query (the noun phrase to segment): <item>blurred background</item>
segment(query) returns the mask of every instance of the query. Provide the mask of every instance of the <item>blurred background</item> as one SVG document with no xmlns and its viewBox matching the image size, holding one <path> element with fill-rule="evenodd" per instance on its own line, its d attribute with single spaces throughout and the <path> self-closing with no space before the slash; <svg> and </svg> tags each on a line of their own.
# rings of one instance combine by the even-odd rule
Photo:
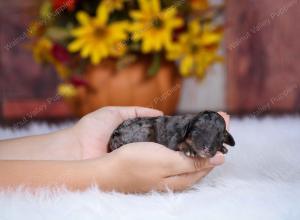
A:
<svg viewBox="0 0 300 220">
<path fill-rule="evenodd" d="M 231 114 L 255 117 L 271 114 L 296 114 L 300 112 L 300 67 L 298 63 L 300 56 L 300 24 L 300 2 L 296 0 L 239 0 L 217 1 L 195 0 L 151 1 L 115 0 L 111 1 L 51 0 L 45 1 L 27 0 L 0 1 L 0 40 L 1 44 L 0 63 L 0 123 L 21 127 L 33 120 L 62 120 L 81 116 L 100 107 L 110 105 L 138 105 L 161 109 L 167 114 L 197 112 L 206 109 L 227 111 Z"/>
</svg>

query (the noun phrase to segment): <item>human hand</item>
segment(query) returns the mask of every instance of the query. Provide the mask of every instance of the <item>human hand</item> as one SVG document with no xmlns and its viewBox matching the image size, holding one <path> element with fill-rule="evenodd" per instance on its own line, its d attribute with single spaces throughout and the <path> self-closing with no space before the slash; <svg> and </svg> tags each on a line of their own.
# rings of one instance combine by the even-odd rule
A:
<svg viewBox="0 0 300 220">
<path fill-rule="evenodd" d="M 120 123 L 129 118 L 140 116 L 156 116 L 162 114 L 151 109 L 137 108 L 108 108 L 109 112 L 105 112 L 106 117 L 102 117 L 103 111 L 93 113 L 89 116 L 92 121 L 86 121 L 89 126 L 91 122 L 97 123 L 105 118 L 109 122 L 115 123 L 107 123 L 110 127 L 106 126 L 101 138 L 101 143 L 104 143 L 104 157 L 98 158 L 105 163 L 101 165 L 103 172 L 99 172 L 98 183 L 101 188 L 109 191 L 114 190 L 124 192 L 146 192 L 152 190 L 164 191 L 168 188 L 172 190 L 179 191 L 183 190 L 194 184 L 209 173 L 215 166 L 220 165 L 224 162 L 224 155 L 219 152 L 214 157 L 209 159 L 197 158 L 188 158 L 182 153 L 171 150 L 159 144 L 149 142 L 135 143 L 125 145 L 109 154 L 105 155 L 106 149 L 111 133 Z M 226 113 L 220 112 L 228 125 L 229 116 Z"/>
<path fill-rule="evenodd" d="M 64 184 L 72 189 L 82 189 L 87 187 L 92 183 L 96 182 L 103 190 L 115 190 L 125 192 L 144 192 L 152 189 L 164 191 L 167 187 L 173 190 L 182 190 L 190 186 L 207 174 L 215 166 L 224 163 L 224 156 L 220 153 L 209 159 L 193 158 L 186 157 L 180 152 L 176 152 L 156 143 L 134 143 L 126 145 L 116 150 L 109 154 L 106 154 L 108 141 L 112 132 L 120 123 L 129 118 L 138 117 L 157 116 L 163 113 L 151 109 L 134 107 L 114 108 L 109 107 L 101 109 L 86 116 L 77 123 L 74 127 L 53 133 L 19 139 L 4 141 L 1 142 L 2 148 L 3 159 L 11 161 L 1 161 L 4 165 L 0 171 L 6 177 L 2 178 L 5 182 L 0 182 L 0 186 L 27 184 L 31 186 L 49 186 L 53 183 L 58 184 Z M 74 161 L 74 159 L 84 159 L 98 157 L 96 160 L 88 160 Z M 229 117 L 222 113 L 221 114 L 227 122 Z M 65 177 L 67 172 L 69 178 L 60 178 L 60 176 Z M 24 150 L 20 153 L 21 145 Z M 79 155 L 78 151 L 82 152 L 80 157 Z M 39 178 L 31 178 L 35 176 L 39 176 Z M 26 160 L 26 162 L 16 160 Z"/>
<path fill-rule="evenodd" d="M 220 165 L 224 162 L 224 156 L 220 152 L 212 158 L 208 159 L 198 158 L 191 158 L 187 157 L 181 152 L 170 150 L 162 145 L 150 142 L 139 142 L 125 145 L 100 159 L 104 162 L 98 170 L 104 170 L 104 172 L 99 172 L 98 185 L 104 190 L 109 191 L 114 190 L 127 193 L 138 192 L 147 192 L 152 190 L 165 191 L 168 189 L 176 191 L 181 191 L 188 188 L 194 184 L 209 173 L 215 166 Z"/>
<path fill-rule="evenodd" d="M 151 117 L 160 116 L 164 114 L 160 111 L 148 108 L 140 107 L 105 107 L 100 109 L 86 115 L 71 129 L 73 134 L 71 138 L 77 139 L 78 147 L 76 147 L 80 152 L 80 159 L 89 159 L 99 157 L 105 155 L 107 152 L 107 146 L 111 135 L 114 129 L 118 127 L 123 121 L 131 118 L 140 117 Z"/>
<path fill-rule="evenodd" d="M 105 107 L 84 116 L 71 130 L 72 130 L 70 139 L 77 139 L 77 147 L 74 147 L 74 149 L 80 152 L 74 155 L 80 155 L 78 159 L 87 159 L 94 158 L 105 155 L 107 152 L 107 146 L 111 135 L 114 129 L 125 120 L 130 118 L 141 117 L 150 117 L 161 116 L 163 113 L 160 111 L 148 108 L 138 107 Z M 229 116 L 223 112 L 219 112 L 224 118 L 226 122 L 227 126 L 229 122 Z"/>
</svg>

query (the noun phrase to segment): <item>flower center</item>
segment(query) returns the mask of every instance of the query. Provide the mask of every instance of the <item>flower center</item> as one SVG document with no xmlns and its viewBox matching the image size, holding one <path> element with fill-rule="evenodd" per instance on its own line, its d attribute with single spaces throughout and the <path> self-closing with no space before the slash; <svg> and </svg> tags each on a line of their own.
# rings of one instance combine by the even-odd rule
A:
<svg viewBox="0 0 300 220">
<path fill-rule="evenodd" d="M 156 28 L 157 29 L 158 29 L 162 28 L 163 24 L 163 21 L 159 18 L 157 17 L 153 19 L 152 22 L 152 26 Z"/>
<path fill-rule="evenodd" d="M 101 27 L 97 27 L 94 29 L 94 33 L 95 37 L 99 37 L 97 38 L 102 37 L 105 35 L 106 35 L 107 31 L 105 28 Z"/>
<path fill-rule="evenodd" d="M 190 50 L 192 54 L 194 54 L 198 52 L 199 48 L 199 46 L 194 44 L 193 44 L 190 46 Z"/>
</svg>

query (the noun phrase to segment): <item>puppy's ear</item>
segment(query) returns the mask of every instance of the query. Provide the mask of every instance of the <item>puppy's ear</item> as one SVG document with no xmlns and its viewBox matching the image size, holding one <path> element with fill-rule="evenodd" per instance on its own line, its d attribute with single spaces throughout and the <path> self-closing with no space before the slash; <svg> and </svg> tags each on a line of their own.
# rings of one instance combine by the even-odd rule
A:
<svg viewBox="0 0 300 220">
<path fill-rule="evenodd" d="M 193 126 L 194 121 L 197 119 L 196 116 L 197 115 L 191 114 L 190 115 L 186 115 L 179 118 L 177 130 L 179 135 L 182 140 L 183 141 L 189 134 L 190 133 Z"/>
<path fill-rule="evenodd" d="M 189 133 L 191 129 L 191 125 L 192 125 L 191 121 L 187 123 L 184 127 L 182 132 L 182 136 L 185 140 L 186 137 Z"/>
<path fill-rule="evenodd" d="M 227 131 L 225 131 L 224 138 L 224 143 L 229 144 L 227 145 L 234 146 L 235 145 L 235 141 L 232 135 Z"/>
</svg>

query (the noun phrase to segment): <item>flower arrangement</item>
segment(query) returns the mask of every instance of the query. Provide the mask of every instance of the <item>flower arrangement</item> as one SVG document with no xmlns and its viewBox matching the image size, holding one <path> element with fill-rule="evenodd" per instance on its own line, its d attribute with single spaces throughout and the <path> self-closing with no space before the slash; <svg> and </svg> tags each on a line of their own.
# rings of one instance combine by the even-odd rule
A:
<svg viewBox="0 0 300 220">
<path fill-rule="evenodd" d="M 218 54 L 223 32 L 221 20 L 218 15 L 222 13 L 222 7 L 210 4 L 209 0 L 91 0 L 87 1 L 79 0 L 48 0 L 41 4 L 39 21 L 32 24 L 31 31 L 33 42 L 31 46 L 34 58 L 37 62 L 48 63 L 52 64 L 63 81 L 58 88 L 59 93 L 65 96 L 73 96 L 76 92 L 76 87 L 86 84 L 80 77 L 87 65 L 96 65 L 107 58 L 115 58 L 121 63 L 125 61 L 136 59 L 141 55 L 149 56 L 152 60 L 147 74 L 154 75 L 159 68 L 162 59 L 176 62 L 180 73 L 183 77 L 194 75 L 202 78 L 209 66 L 216 62 L 221 61 L 222 57 Z"/>
</svg>

